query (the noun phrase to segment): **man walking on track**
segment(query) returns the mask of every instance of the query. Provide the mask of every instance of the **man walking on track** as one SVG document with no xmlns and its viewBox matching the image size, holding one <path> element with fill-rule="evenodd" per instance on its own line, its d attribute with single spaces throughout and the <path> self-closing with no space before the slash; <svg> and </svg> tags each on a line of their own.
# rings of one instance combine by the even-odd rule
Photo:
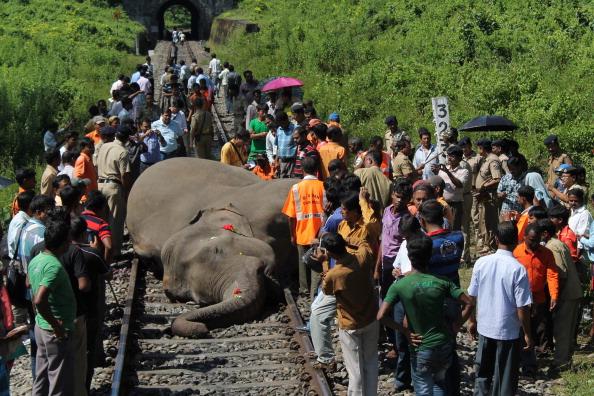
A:
<svg viewBox="0 0 594 396">
<path fill-rule="evenodd" d="M 124 144 L 128 139 L 131 132 L 128 127 L 120 127 L 117 132 L 115 141 L 103 145 L 99 154 L 97 162 L 98 174 L 98 182 L 99 190 L 104 194 L 107 199 L 110 213 L 110 222 L 112 233 L 112 250 L 114 256 L 120 255 L 121 250 L 126 212 L 126 204 L 127 196 L 130 186 L 130 168 L 128 152 Z"/>
<path fill-rule="evenodd" d="M 324 221 L 324 211 L 326 200 L 323 182 L 318 180 L 316 176 L 319 165 L 315 158 L 305 157 L 302 161 L 302 167 L 305 174 L 302 181 L 292 186 L 289 192 L 282 211 L 289 219 L 291 238 L 292 243 L 297 246 L 298 254 L 299 282 L 299 290 L 301 294 L 306 294 L 309 290 L 312 300 L 318 288 L 320 280 L 320 273 L 313 271 L 309 275 L 302 259 L 304 254 L 311 247 L 311 241 L 315 239 Z"/>
</svg>

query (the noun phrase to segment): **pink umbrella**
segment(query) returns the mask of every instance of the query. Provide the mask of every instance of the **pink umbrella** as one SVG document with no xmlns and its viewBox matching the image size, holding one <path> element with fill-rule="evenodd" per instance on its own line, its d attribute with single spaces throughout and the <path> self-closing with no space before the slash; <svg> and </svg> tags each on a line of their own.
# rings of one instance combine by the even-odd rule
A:
<svg viewBox="0 0 594 396">
<path fill-rule="evenodd" d="M 283 88 L 298 87 L 303 86 L 303 82 L 295 78 L 287 77 L 280 77 L 270 81 L 263 86 L 262 91 L 266 92 L 283 89 Z"/>
</svg>

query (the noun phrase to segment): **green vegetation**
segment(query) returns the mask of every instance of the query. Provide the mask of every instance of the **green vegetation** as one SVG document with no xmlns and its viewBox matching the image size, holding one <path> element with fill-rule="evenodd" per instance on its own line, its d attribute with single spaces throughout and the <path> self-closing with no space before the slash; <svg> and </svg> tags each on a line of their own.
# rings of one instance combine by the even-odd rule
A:
<svg viewBox="0 0 594 396">
<path fill-rule="evenodd" d="M 173 5 L 165 11 L 164 17 L 165 23 L 165 30 L 171 31 L 175 28 L 186 31 L 190 31 L 192 27 L 192 17 L 190 11 L 186 8 L 180 5 Z"/>
<path fill-rule="evenodd" d="M 512 137 L 519 140 L 523 151 L 533 165 L 544 165 L 547 155 L 541 140 L 549 133 L 558 134 L 564 147 L 592 173 L 594 162 L 591 151 L 594 147 L 593 113 L 594 91 L 590 88 L 594 83 L 594 2 L 578 0 L 569 1 L 555 0 L 533 1 L 495 0 L 484 1 L 458 0 L 439 2 L 424 0 L 336 0 L 281 0 L 275 1 L 243 0 L 238 9 L 225 13 L 224 17 L 249 19 L 261 27 L 260 33 L 236 36 L 215 52 L 225 60 L 232 61 L 239 70 L 249 67 L 257 76 L 288 75 L 301 78 L 305 83 L 306 96 L 314 100 L 322 114 L 338 111 L 350 132 L 367 137 L 384 132 L 383 118 L 389 114 L 396 114 L 403 128 L 414 133 L 421 126 L 432 127 L 431 96 L 449 96 L 452 125 L 457 126 L 478 115 L 497 114 L 509 117 L 521 127 Z"/>
<path fill-rule="evenodd" d="M 11 176 L 10 172 L 16 167 L 32 163 L 43 150 L 42 137 L 45 124 L 54 119 L 64 124 L 73 119 L 75 127 L 80 127 L 88 118 L 88 106 L 100 99 L 108 99 L 110 85 L 119 72 L 130 73 L 138 59 L 130 54 L 133 47 L 136 34 L 143 29 L 140 25 L 130 21 L 121 9 L 108 6 L 107 2 L 101 0 L 69 2 L 59 2 L 47 0 L 4 1 L 0 12 L 0 16 L 5 22 L 0 30 L 0 168 L 5 176 Z"/>
<path fill-rule="evenodd" d="M 131 54 L 136 34 L 142 31 L 142 26 L 129 20 L 120 8 L 112 8 L 105 0 L 85 0 L 62 2 L 47 0 L 2 1 L 0 16 L 5 22 L 0 29 L 0 172 L 3 176 L 12 177 L 15 168 L 26 165 L 34 167 L 43 151 L 42 138 L 45 125 L 52 120 L 58 120 L 63 126 L 72 120 L 74 128 L 82 131 L 82 126 L 88 119 L 88 107 L 99 99 L 108 99 L 110 86 L 119 72 L 130 72 L 139 59 Z M 14 185 L 0 193 L 0 211 L 4 214 L 18 186 Z"/>
</svg>

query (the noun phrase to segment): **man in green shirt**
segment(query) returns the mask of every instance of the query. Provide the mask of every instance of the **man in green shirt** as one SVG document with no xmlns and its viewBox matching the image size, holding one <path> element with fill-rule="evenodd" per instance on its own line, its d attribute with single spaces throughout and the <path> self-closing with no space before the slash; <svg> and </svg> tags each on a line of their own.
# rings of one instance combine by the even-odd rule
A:
<svg viewBox="0 0 594 396">
<path fill-rule="evenodd" d="M 445 376 L 446 372 L 452 361 L 454 340 L 459 327 L 468 319 L 472 310 L 472 301 L 464 292 L 448 279 L 434 276 L 425 272 L 432 255 L 432 242 L 430 238 L 424 236 L 407 242 L 408 255 L 413 269 L 408 275 L 392 284 L 376 317 L 385 325 L 393 328 L 405 334 L 412 346 L 411 359 L 412 378 L 416 394 L 446 395 L 447 391 Z M 444 303 L 447 297 L 453 298 L 465 305 L 460 323 L 454 323 L 451 327 L 446 323 L 444 313 Z M 405 328 L 389 317 L 388 313 L 392 311 L 394 303 L 402 301 L 406 312 L 409 328 Z"/>
<path fill-rule="evenodd" d="M 74 391 L 74 383 L 72 374 L 74 367 L 75 359 L 72 352 L 72 341 L 70 334 L 74 328 L 74 321 L 76 314 L 76 301 L 68 275 L 57 257 L 65 253 L 70 244 L 69 233 L 69 223 L 56 219 L 51 220 L 47 223 L 44 235 L 45 249 L 29 263 L 28 276 L 33 298 L 33 303 L 36 309 L 35 325 L 35 339 L 37 343 L 36 375 L 32 392 L 32 396 L 59 395 L 72 395 Z"/>
<path fill-rule="evenodd" d="M 266 123 L 266 117 L 268 110 L 268 106 L 265 104 L 259 104 L 257 107 L 257 117 L 253 119 L 249 122 L 248 131 L 250 133 L 251 141 L 251 145 L 248 160 L 255 160 L 257 154 L 266 154 L 266 136 L 268 132 L 268 127 Z"/>
</svg>

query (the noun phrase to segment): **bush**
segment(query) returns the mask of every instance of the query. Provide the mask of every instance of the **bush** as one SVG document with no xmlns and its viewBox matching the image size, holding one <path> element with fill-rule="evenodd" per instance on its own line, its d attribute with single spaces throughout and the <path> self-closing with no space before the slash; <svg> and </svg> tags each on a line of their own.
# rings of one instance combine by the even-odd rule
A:
<svg viewBox="0 0 594 396">
<path fill-rule="evenodd" d="M 260 25 L 260 32 L 247 35 L 238 34 L 215 52 L 240 68 L 250 68 L 260 77 L 280 74 L 298 77 L 304 81 L 306 96 L 314 100 L 321 115 L 338 110 L 350 132 L 366 137 L 384 132 L 383 118 L 389 114 L 396 114 L 403 128 L 414 133 L 421 126 L 432 126 L 431 96 L 449 96 L 452 123 L 455 127 L 478 115 L 499 114 L 514 120 L 521 128 L 511 136 L 520 142 L 522 150 L 534 165 L 545 165 L 547 155 L 541 140 L 550 133 L 558 134 L 564 147 L 591 172 L 594 135 L 592 113 L 594 73 L 594 2 L 548 0 L 540 2 L 450 0 L 446 2 L 419 1 L 350 0 L 322 1 L 279 0 L 262 6 L 262 0 L 245 0 L 240 3 L 239 10 L 230 12 L 226 16 L 247 18 Z"/>
</svg>

